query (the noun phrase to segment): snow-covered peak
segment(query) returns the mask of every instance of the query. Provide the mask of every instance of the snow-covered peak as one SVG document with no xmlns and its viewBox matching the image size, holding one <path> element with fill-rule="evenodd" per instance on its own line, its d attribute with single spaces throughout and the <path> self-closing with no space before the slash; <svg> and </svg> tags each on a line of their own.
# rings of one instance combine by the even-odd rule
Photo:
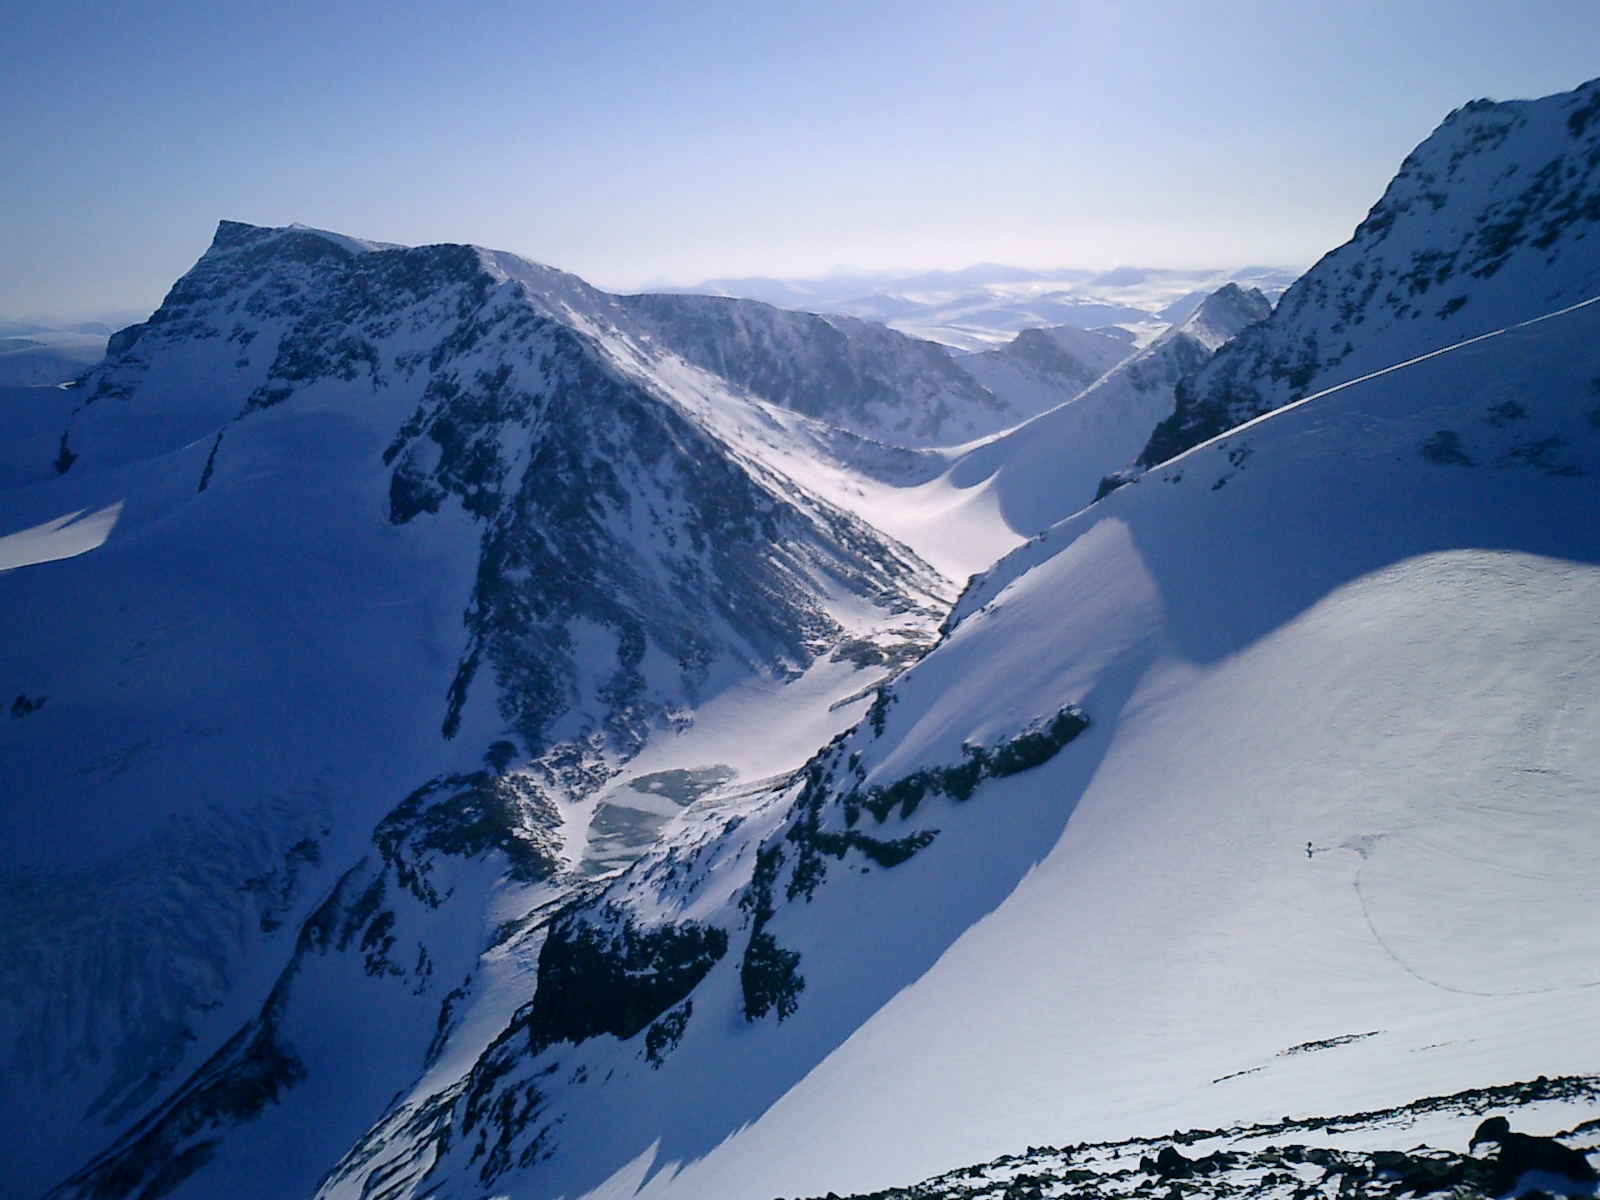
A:
<svg viewBox="0 0 1600 1200">
<path fill-rule="evenodd" d="M 1272 313 L 1272 304 L 1260 290 L 1242 288 L 1231 282 L 1204 299 L 1200 304 L 1172 333 L 1189 337 L 1207 351 L 1214 352 L 1249 326 L 1266 319 Z"/>
<path fill-rule="evenodd" d="M 1153 436 L 1140 457 L 1144 465 L 1156 464 L 1217 433 L 1304 395 L 1407 359 L 1600 294 L 1600 266 L 1591 241 L 1600 217 L 1600 79 L 1567 93 L 1530 101 L 1474 101 L 1451 114 L 1412 154 L 1349 241 L 1328 254 L 1289 289 L 1264 325 L 1241 337 L 1180 392 L 1177 412 Z"/>
<path fill-rule="evenodd" d="M 366 253 L 384 250 L 396 250 L 409 248 L 400 244 L 375 241 L 351 236 L 310 226 L 295 222 L 284 228 L 284 232 L 307 233 L 321 237 L 353 253 Z M 239 223 L 223 221 L 222 226 L 241 224 Z"/>
</svg>

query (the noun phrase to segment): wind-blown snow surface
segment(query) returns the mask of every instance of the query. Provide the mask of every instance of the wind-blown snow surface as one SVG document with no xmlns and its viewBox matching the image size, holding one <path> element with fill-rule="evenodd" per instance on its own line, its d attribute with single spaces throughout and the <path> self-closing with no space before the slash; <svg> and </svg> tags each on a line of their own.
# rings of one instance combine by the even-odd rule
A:
<svg viewBox="0 0 1600 1200">
<path fill-rule="evenodd" d="M 11 490 L 19 529 L 128 496 L 121 523 L 98 550 L 0 575 L 22 666 L 5 749 L 38 798 L 8 849 L 6 977 L 8 1153 L 56 1196 L 580 1197 L 770 1197 L 901 1184 L 1025 1146 L 1378 1107 L 1473 1086 L 1600 1071 L 1596 925 L 1600 774 L 1600 305 L 1575 309 L 1272 414 L 1170 461 L 1020 546 L 970 584 L 924 657 L 959 564 L 1004 541 L 1002 474 L 960 493 L 941 453 L 822 421 L 768 371 L 770 337 L 861 383 L 852 412 L 886 437 L 899 417 L 873 381 L 939 382 L 913 345 L 859 359 L 851 330 L 718 305 L 663 313 L 520 260 L 463 247 L 371 251 L 312 233 L 231 227 L 143 333 L 119 335 L 39 483 Z M 1595 260 L 1575 221 L 1550 245 L 1516 244 L 1493 278 L 1582 280 Z M 1592 90 L 1515 109 L 1528 129 L 1569 128 Z M 946 505 L 934 527 L 905 497 Z M 1538 290 L 1504 309 L 1538 315 Z"/>
<path fill-rule="evenodd" d="M 1600 450 L 1592 382 L 1600 371 L 1600 317 L 1588 310 L 1292 411 L 1148 476 L 1013 557 L 1038 565 L 978 590 L 950 638 L 892 687 L 881 736 L 867 722 L 822 759 L 817 829 L 845 841 L 821 853 L 822 882 L 794 884 L 816 842 L 803 801 L 783 825 L 753 818 L 703 851 L 712 874 L 672 882 L 663 861 L 608 894 L 624 910 L 722 924 L 733 946 L 695 991 L 682 1040 L 656 1071 L 636 1041 L 555 1045 L 506 1077 L 535 1080 L 524 1140 L 561 1115 L 538 1152 L 555 1156 L 514 1176 L 482 1178 L 470 1128 L 427 1183 L 441 1194 L 572 1195 L 619 1171 L 610 1195 L 747 1197 L 870 1190 L 1021 1147 L 1300 1113 L 1355 1111 L 1480 1084 L 1600 1068 L 1595 856 L 1600 850 L 1600 535 L 1594 523 Z M 966 802 L 929 793 L 909 819 L 848 814 L 851 794 L 961 761 L 964 742 L 994 747 L 1073 703 L 1093 724 L 1040 767 L 980 784 Z M 774 912 L 759 925 L 805 980 L 788 1019 L 742 1019 L 736 958 L 762 902 L 734 905 L 759 838 L 783 856 L 765 891 Z M 939 831 L 906 861 L 886 869 L 850 831 L 884 842 Z M 1441 426 L 1456 429 L 1476 466 L 1437 461 L 1426 449 Z M 1520 428 L 1495 422 L 1508 395 L 1528 407 Z M 1525 452 L 1558 436 L 1567 442 L 1559 464 Z M 1287 1050 L 1354 1035 L 1324 1050 Z"/>
<path fill-rule="evenodd" d="M 874 1186 L 986 1155 L 994 1147 L 1309 1111 L 1348 1111 L 1476 1083 L 1596 1068 L 1595 882 L 1586 865 L 1600 847 L 1599 660 L 1594 476 L 1554 475 L 1516 455 L 1530 440 L 1494 428 L 1492 408 L 1508 394 L 1544 398 L 1545 436 L 1571 437 L 1577 470 L 1600 468 L 1600 432 L 1589 426 L 1599 321 L 1583 315 L 1567 326 L 1347 394 L 1257 428 L 1241 471 L 1231 460 L 1245 445 L 1211 446 L 1049 535 L 1070 544 L 965 619 L 951 643 L 985 641 L 990 656 L 1035 620 L 1065 642 L 1087 621 L 1151 653 L 1124 705 L 1092 702 L 1119 681 L 1108 671 L 1078 693 L 1111 741 L 1064 837 L 1010 898 L 757 1126 L 724 1149 L 727 1174 L 686 1186 L 734 1196 L 739 1173 L 782 1154 L 788 1137 L 834 1148 L 833 1171 L 808 1172 L 800 1154 L 771 1170 L 795 1192 Z M 1460 425 L 1485 466 L 1439 465 L 1419 452 L 1438 425 Z M 1117 617 L 1097 621 L 1070 589 L 1088 582 L 1117 599 Z M 1298 1043 L 1369 1032 L 1378 1035 L 1322 1054 L 1282 1055 Z M 1032 782 L 1032 802 L 1076 788 L 1053 763 Z M 985 678 L 998 681 L 1042 651 L 1036 643 Z"/>
</svg>

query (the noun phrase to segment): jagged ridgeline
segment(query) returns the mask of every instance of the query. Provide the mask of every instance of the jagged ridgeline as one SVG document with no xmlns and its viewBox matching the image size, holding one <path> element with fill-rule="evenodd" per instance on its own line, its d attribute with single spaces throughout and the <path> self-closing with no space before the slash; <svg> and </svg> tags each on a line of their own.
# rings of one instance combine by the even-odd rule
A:
<svg viewBox="0 0 1600 1200">
<path fill-rule="evenodd" d="M 937 610 L 939 582 L 915 556 L 853 517 L 740 458 L 621 358 L 638 350 L 638 331 L 620 303 L 569 276 L 466 246 L 376 247 L 311 231 L 264 229 L 225 221 L 208 252 L 147 323 L 116 335 L 107 362 L 81 381 L 85 401 L 62 439 L 58 471 L 86 470 L 127 457 L 126 436 L 137 419 L 156 425 L 174 442 L 220 425 L 199 487 L 213 486 L 227 466 L 229 430 L 290 402 L 325 403 L 334 390 L 355 419 L 391 427 L 381 459 L 388 469 L 387 519 L 397 527 L 435 518 L 448 502 L 479 524 L 481 550 L 465 619 L 468 639 L 440 721 L 446 738 L 458 733 L 464 706 L 485 672 L 496 685 L 500 714 L 532 753 L 559 742 L 598 738 L 614 756 L 634 754 L 666 713 L 694 706 L 719 660 L 786 674 L 801 671 L 842 636 L 823 598 L 836 588 L 895 615 L 925 616 Z M 692 298 L 657 297 L 649 308 L 657 326 Z M 831 348 L 843 335 L 816 319 Z"/>
<path fill-rule="evenodd" d="M 1265 297 L 1225 289 L 1149 352 L 1051 334 L 972 367 L 879 328 L 722 299 L 609 297 L 566 275 L 473 247 L 389 248 L 307 230 L 225 225 L 197 269 L 72 392 L 79 407 L 38 465 L 59 513 L 129 497 L 116 538 L 49 573 L 8 573 L 19 675 L 6 746 L 25 748 L 54 867 L 0 893 L 0 1015 L 23 1083 L 4 1098 L 33 1192 L 80 1200 L 159 1196 L 342 1200 L 749 1196 L 891 1187 L 1034 1142 L 1142 1136 L 1139 1154 L 1080 1146 L 933 1183 L 952 1194 L 1167 1194 L 1211 1183 L 1283 1200 L 1477 1179 L 1460 1156 L 1293 1155 L 1288 1121 L 1273 1144 L 1154 1144 L 1149 1130 L 1369 1106 L 1515 1078 L 1592 1067 L 1594 807 L 1596 355 L 1597 305 L 1279 414 L 1085 508 L 1103 474 L 1134 455 L 1179 376 L 1194 369 L 1169 427 L 1181 449 L 1214 382 L 1223 423 L 1600 292 L 1588 236 L 1599 106 L 1594 84 L 1568 97 L 1462 109 L 1414 157 L 1371 221 L 1265 321 Z M 905 502 L 869 492 L 910 482 L 976 493 L 1040 534 L 979 575 L 941 628 L 953 586 L 863 517 Z M 1074 345 L 1098 365 L 1083 406 L 966 452 L 985 472 L 955 483 L 929 446 L 997 419 L 1000 380 L 1040 394 Z M 617 811 L 656 823 L 626 857 L 589 853 Z M 165 840 L 117 857 L 153 824 L 172 819 Z M 1061 465 L 1083 432 L 1101 449 Z"/>
<path fill-rule="evenodd" d="M 1536 101 L 1475 101 L 1455 111 L 1409 157 L 1349 242 L 1328 253 L 1286 292 L 1268 321 L 1241 334 L 1198 373 L 1178 384 L 1176 411 L 1156 427 L 1139 459 L 1150 467 L 1262 413 L 1347 380 L 1600 294 L 1600 267 L 1587 241 L 1600 221 L 1600 79 L 1564 95 Z"/>
</svg>

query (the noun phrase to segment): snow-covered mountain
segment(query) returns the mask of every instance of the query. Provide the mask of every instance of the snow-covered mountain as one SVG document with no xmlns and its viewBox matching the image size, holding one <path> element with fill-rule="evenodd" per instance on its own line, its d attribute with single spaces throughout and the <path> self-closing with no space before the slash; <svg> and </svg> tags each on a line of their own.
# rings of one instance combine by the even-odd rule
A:
<svg viewBox="0 0 1600 1200">
<path fill-rule="evenodd" d="M 1600 294 L 1600 265 L 1588 240 L 1600 215 L 1600 85 L 1591 83 L 1558 98 L 1500 103 L 1478 100 L 1454 112 L 1412 154 L 1349 242 L 1328 254 L 1290 288 L 1267 323 L 1243 337 L 1181 391 L 1177 412 L 1156 431 L 1140 458 L 1149 466 L 1261 413 L 1363 374 Z"/>
<path fill-rule="evenodd" d="M 1600 454 L 1589 384 L 1600 370 L 1600 317 L 1592 309 L 1296 410 L 1145 477 L 1017 552 L 968 594 L 948 639 L 885 691 L 866 720 L 774 795 L 686 814 L 681 831 L 543 937 L 532 1000 L 461 1074 L 426 1077 L 341 1164 L 322 1194 L 351 1197 L 379 1177 L 408 1194 L 614 1195 L 743 1197 L 873 1190 L 1032 1145 L 1380 1107 L 1466 1087 L 1597 1070 L 1594 883 L 1600 658 L 1600 541 L 1593 519 Z M 1477 467 L 1438 456 L 1439 427 L 1459 429 Z M 1526 452 L 1559 436 L 1573 448 L 1559 469 Z M 1529 411 L 1522 426 L 1495 422 L 1511 394 Z"/>
<path fill-rule="evenodd" d="M 689 810 L 652 853 L 540 933 L 531 1002 L 454 1066 L 420 1079 L 326 1180 L 329 1198 L 384 1185 L 400 1195 L 761 1196 L 873 1190 L 1033 1145 L 1376 1108 L 1477 1086 L 1597 1070 L 1592 858 L 1600 841 L 1589 798 L 1600 788 L 1597 498 L 1600 440 L 1591 383 L 1600 371 L 1600 308 L 1565 313 L 1326 397 L 1194 450 L 1042 534 L 969 587 L 940 646 L 881 692 L 865 720 L 768 793 Z"/>
<path fill-rule="evenodd" d="M 1131 349 L 1127 339 L 1078 331 L 1030 331 L 995 353 L 957 361 L 936 344 L 906 336 L 880 324 L 842 316 L 819 316 L 736 299 L 665 294 L 618 297 L 614 302 L 649 341 L 745 390 L 748 394 L 839 427 L 895 446 L 953 446 L 1007 427 L 1072 398 Z"/>
<path fill-rule="evenodd" d="M 1245 291 L 1230 283 L 1211 295 L 1186 318 L 1093 383 L 1082 394 L 966 452 L 950 469 L 950 479 L 959 487 L 972 487 L 989 480 L 1004 519 L 1013 530 L 1032 535 L 1097 500 L 1108 477 L 1133 461 L 1157 424 L 1173 413 L 1175 390 L 1181 381 L 1204 366 L 1222 345 L 1271 313 L 1271 305 L 1259 291 Z"/>
<path fill-rule="evenodd" d="M 0 874 L 4 1147 L 24 1190 L 58 1197 L 727 1198 L 867 1192 L 1041 1147 L 1238 1127 L 1240 1155 L 1320 1114 L 1372 1112 L 1488 1086 L 1574 1109 L 1600 1094 L 1595 854 L 1600 851 L 1600 524 L 1600 305 L 1573 307 L 1599 264 L 1583 216 L 1517 243 L 1462 307 L 1521 324 L 1266 416 L 1162 463 L 1090 505 L 1100 477 L 1133 456 L 1157 419 L 1292 326 L 1244 288 L 1222 288 L 1159 342 L 1111 366 L 1082 394 L 974 448 L 939 448 L 948 430 L 1000 419 L 1002 366 L 1016 378 L 1078 345 L 1069 334 L 1034 334 L 972 372 L 888 331 L 726 300 L 612 297 L 563 274 L 474 247 L 389 248 L 304 230 L 224 225 L 211 252 L 76 390 L 77 410 L 31 412 L 60 435 L 7 463 L 16 570 L 0 576 L 11 718 L 0 731 L 8 776 L 28 780 Z M 1466 111 L 1487 130 L 1460 169 L 1486 181 L 1529 169 L 1541 137 L 1585 138 L 1600 83 L 1565 97 Z M 1348 325 L 1357 375 L 1417 357 L 1419 318 Z M 1307 287 L 1293 329 L 1333 328 L 1339 293 Z M 1466 1101 L 1412 1107 L 1444 1141 L 1477 1115 Z M 1431 200 L 1407 214 L 1409 244 L 1432 247 Z"/>
<path fill-rule="evenodd" d="M 852 511 L 915 482 L 926 499 L 943 464 L 815 422 L 663 347 L 670 311 L 645 314 L 558 272 L 471 247 L 390 248 L 319 232 L 222 224 L 212 247 L 148 322 L 115 335 L 106 361 L 48 403 L 9 408 L 0 601 L 6 614 L 6 777 L 25 781 L 4 854 L 0 954 L 8 1171 L 32 1193 L 66 1177 L 100 1149 L 199 1090 L 213 1136 L 282 1100 L 315 1135 L 287 1150 L 275 1186 L 309 1188 L 411 1076 L 436 1032 L 440 998 L 474 970 L 499 887 L 562 896 L 598 868 L 636 856 L 654 828 L 694 796 L 789 769 L 865 709 L 872 684 L 926 647 L 964 575 L 1016 541 L 994 517 L 945 512 L 972 544 L 936 552 L 950 578 Z M 336 946 L 358 967 L 347 1007 L 315 1001 L 313 1025 L 288 1039 L 289 986 Z M 213 1152 L 182 1156 L 129 1133 L 140 1150 L 108 1178 L 173 1181 Z M 951 378 L 944 351 L 867 328 L 887 348 L 878 372 L 920 386 L 919 361 Z M 431 933 L 393 950 L 409 902 Z M 341 1120 L 318 1109 L 322 1087 L 345 1088 Z M 231 1063 L 226 1102 L 205 1089 Z M 881 382 L 870 399 L 911 406 Z M 839 336 L 818 320 L 794 337 Z M 760 372 L 729 352 L 722 369 Z M 957 372 L 966 397 L 993 401 Z M 308 1046 L 338 1044 L 325 1063 Z"/>
<path fill-rule="evenodd" d="M 1024 269 L 988 264 L 957 271 L 909 272 L 838 272 L 816 279 L 790 280 L 759 278 L 709 280 L 693 287 L 662 290 L 754 299 L 782 308 L 844 315 L 881 322 L 900 331 L 969 351 L 986 351 L 1010 341 L 1017 333 L 1034 328 L 1068 326 L 1085 330 L 1116 324 L 1138 331 L 1144 341 L 1188 316 L 1203 298 L 1229 282 L 1261 291 L 1274 301 L 1294 281 L 1297 271 L 1254 266 L 1237 270 L 1182 270 L 1121 267 L 1106 271 Z"/>
</svg>

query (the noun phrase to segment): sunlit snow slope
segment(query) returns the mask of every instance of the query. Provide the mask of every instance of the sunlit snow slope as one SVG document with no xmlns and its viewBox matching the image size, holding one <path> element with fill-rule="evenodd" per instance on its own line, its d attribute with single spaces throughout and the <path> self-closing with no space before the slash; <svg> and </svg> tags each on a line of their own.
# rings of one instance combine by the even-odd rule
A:
<svg viewBox="0 0 1600 1200">
<path fill-rule="evenodd" d="M 772 791 L 693 811 L 651 854 L 539 933 L 533 998 L 476 1054 L 419 1081 L 326 1179 L 321 1196 L 527 1196 L 767 1197 L 870 1190 L 1040 1144 L 1372 1108 L 1478 1085 L 1600 1070 L 1600 885 L 1591 869 L 1600 835 L 1600 304 L 1570 311 L 1285 410 L 1168 462 L 1018 549 L 970 587 L 942 644 L 882 691 L 864 720 Z M 1583 94 L 1514 107 L 1532 130 L 1583 102 Z M 1587 271 L 1588 242 L 1565 249 L 1572 279 Z"/>
<path fill-rule="evenodd" d="M 1172 414 L 1176 385 L 1206 364 L 1221 346 L 1271 313 L 1271 306 L 1259 291 L 1245 291 L 1231 283 L 1203 300 L 1192 314 L 1137 353 L 1119 363 L 1078 396 L 963 454 L 948 474 L 955 486 L 970 487 L 987 480 L 1009 527 L 1032 535 L 1094 501 L 1106 477 L 1124 468 L 1137 455 L 1158 423 Z"/>
<path fill-rule="evenodd" d="M 558 272 L 474 247 L 388 248 L 315 232 L 229 225 L 148 326 L 117 335 L 47 458 L 11 464 L 7 535 L 124 502 L 101 545 L 0 574 L 15 699 L 3 735 L 8 776 L 30 781 L 3 863 L 4 1150 L 27 1191 L 73 1200 L 134 1196 L 420 1200 L 761 1197 L 868 1190 L 1043 1144 L 1377 1107 L 1473 1086 L 1600 1071 L 1600 621 L 1600 311 L 1593 203 L 1600 83 L 1563 97 L 1462 109 L 1416 152 L 1372 218 L 1265 322 L 1247 292 L 1223 292 L 1198 349 L 1245 330 L 1183 386 L 1156 466 L 1088 508 L 1081 484 L 1105 468 L 1002 455 L 961 490 L 939 430 L 999 419 L 995 392 L 890 331 L 721 301 L 610 297 Z M 1255 388 L 1211 442 L 1191 419 L 1217 379 Z M 1300 379 L 1305 333 L 1337 329 L 1343 342 Z M 1287 401 L 1438 348 L 1444 353 L 1295 405 Z M 1102 408 L 1144 402 L 1112 384 L 1143 356 L 1101 377 Z M 1094 390 L 1036 422 L 1065 429 Z M 1007 509 L 1007 476 L 1034 505 L 1026 522 Z M 1345 304 L 1377 271 L 1395 292 Z M 961 575 L 1010 548 L 948 608 Z"/>
</svg>

